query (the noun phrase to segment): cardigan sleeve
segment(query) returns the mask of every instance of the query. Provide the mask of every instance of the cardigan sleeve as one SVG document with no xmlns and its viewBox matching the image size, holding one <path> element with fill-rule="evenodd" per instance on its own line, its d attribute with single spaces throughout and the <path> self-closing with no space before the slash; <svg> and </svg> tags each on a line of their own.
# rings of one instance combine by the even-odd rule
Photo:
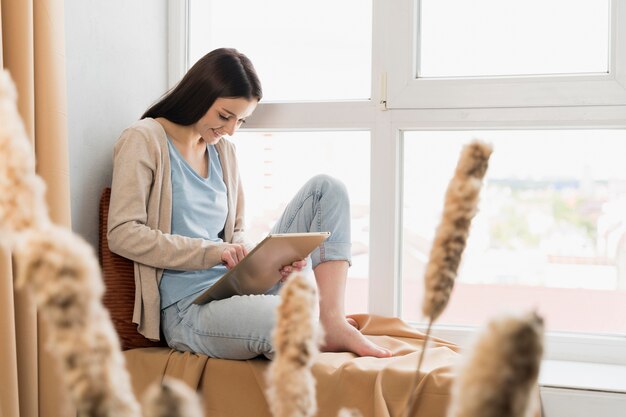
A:
<svg viewBox="0 0 626 417">
<path fill-rule="evenodd" d="M 209 268 L 221 263 L 221 255 L 227 244 L 214 242 L 199 238 L 192 238 L 163 232 L 155 227 L 148 227 L 148 207 L 151 193 L 161 193 L 160 187 L 164 173 L 162 166 L 162 152 L 157 138 L 150 137 L 150 133 L 133 127 L 124 131 L 115 146 L 113 174 L 109 212 L 107 237 L 111 251 L 139 263 L 162 269 L 185 270 L 195 270 Z M 158 204 L 162 204 L 162 197 Z"/>
</svg>

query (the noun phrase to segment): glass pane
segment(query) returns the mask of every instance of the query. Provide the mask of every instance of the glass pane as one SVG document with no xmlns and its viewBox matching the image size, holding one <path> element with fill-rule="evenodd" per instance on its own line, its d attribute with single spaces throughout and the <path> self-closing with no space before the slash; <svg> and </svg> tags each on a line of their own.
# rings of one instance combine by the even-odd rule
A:
<svg viewBox="0 0 626 417">
<path fill-rule="evenodd" d="M 608 73 L 609 51 L 609 0 L 421 0 L 420 26 L 419 77 L 485 76 L 582 73 Z"/>
<path fill-rule="evenodd" d="M 347 186 L 351 202 L 352 265 L 349 269 L 346 293 L 346 312 L 351 313 L 367 313 L 368 303 L 370 186 L 369 164 L 370 160 L 370 133 L 365 131 L 317 132 L 253 132 L 239 131 L 232 139 L 236 146 L 241 175 L 246 197 L 246 214 L 247 234 L 255 241 L 259 241 L 269 232 L 289 201 L 308 179 L 317 174 L 328 174 L 340 179 Z"/>
<path fill-rule="evenodd" d="M 190 64 L 194 63 L 202 56 L 211 50 L 220 47 L 234 47 L 248 56 L 255 65 L 264 89 L 264 101 L 305 101 L 347 99 L 370 99 L 371 82 L 372 0 L 321 0 L 313 2 L 302 2 L 286 0 L 276 0 L 269 2 L 253 0 L 190 0 Z"/>
<path fill-rule="evenodd" d="M 477 137 L 492 143 L 494 147 L 477 214 L 474 219 L 451 302 L 438 323 L 461 325 L 482 325 L 491 316 L 503 310 L 536 308 L 545 317 L 548 330 L 614 334 L 626 334 L 626 174 L 623 157 L 626 153 L 626 130 L 582 130 L 574 131 L 523 131 L 405 132 L 404 146 L 403 281 L 403 317 L 412 321 L 421 320 L 421 297 L 423 293 L 423 275 L 435 229 L 440 220 L 445 190 L 454 171 L 462 145 Z"/>
</svg>

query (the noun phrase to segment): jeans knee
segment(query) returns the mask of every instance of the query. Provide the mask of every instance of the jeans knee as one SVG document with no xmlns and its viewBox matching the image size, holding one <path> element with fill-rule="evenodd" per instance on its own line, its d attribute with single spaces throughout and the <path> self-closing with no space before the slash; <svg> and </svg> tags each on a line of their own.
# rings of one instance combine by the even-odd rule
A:
<svg viewBox="0 0 626 417">
<path fill-rule="evenodd" d="M 314 189 L 318 190 L 323 194 L 330 194 L 337 197 L 339 199 L 348 198 L 348 193 L 346 185 L 342 181 L 337 178 L 327 174 L 318 174 L 311 178 L 309 182 L 314 188 Z"/>
</svg>

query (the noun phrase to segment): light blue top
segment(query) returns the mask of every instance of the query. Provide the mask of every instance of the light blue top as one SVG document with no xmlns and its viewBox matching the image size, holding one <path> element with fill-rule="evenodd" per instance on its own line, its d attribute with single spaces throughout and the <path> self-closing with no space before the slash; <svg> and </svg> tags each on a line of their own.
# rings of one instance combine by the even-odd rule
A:
<svg viewBox="0 0 626 417">
<path fill-rule="evenodd" d="M 204 178 L 197 173 L 182 156 L 168 137 L 168 145 L 171 164 L 172 198 L 172 216 L 171 233 L 189 237 L 206 239 L 216 242 L 222 242 L 218 235 L 224 227 L 227 215 L 227 190 L 223 178 L 222 169 L 218 155 L 214 145 L 207 145 L 209 168 L 208 177 Z M 189 271 L 164 270 L 160 283 L 161 309 L 165 308 L 190 295 L 206 289 L 216 282 L 227 270 L 224 265 L 218 265 L 209 269 Z"/>
</svg>

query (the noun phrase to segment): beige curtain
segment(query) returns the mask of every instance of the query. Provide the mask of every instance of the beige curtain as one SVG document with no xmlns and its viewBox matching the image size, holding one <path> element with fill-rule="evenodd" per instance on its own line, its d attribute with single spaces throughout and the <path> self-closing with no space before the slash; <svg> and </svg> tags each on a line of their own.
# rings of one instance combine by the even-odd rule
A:
<svg viewBox="0 0 626 417">
<path fill-rule="evenodd" d="M 70 227 L 69 171 L 67 141 L 64 20 L 64 0 L 0 0 L 2 52 L 0 58 L 3 67 L 9 71 L 16 85 L 18 93 L 18 108 L 34 147 L 38 173 L 47 184 L 47 200 L 52 221 Z M 45 328 L 39 324 L 34 305 L 26 294 L 15 291 L 13 285 L 14 269 L 9 248 L 0 243 L 0 417 L 27 417 L 70 416 L 75 415 L 58 377 L 56 364 L 44 349 L 45 339 Z"/>
</svg>

